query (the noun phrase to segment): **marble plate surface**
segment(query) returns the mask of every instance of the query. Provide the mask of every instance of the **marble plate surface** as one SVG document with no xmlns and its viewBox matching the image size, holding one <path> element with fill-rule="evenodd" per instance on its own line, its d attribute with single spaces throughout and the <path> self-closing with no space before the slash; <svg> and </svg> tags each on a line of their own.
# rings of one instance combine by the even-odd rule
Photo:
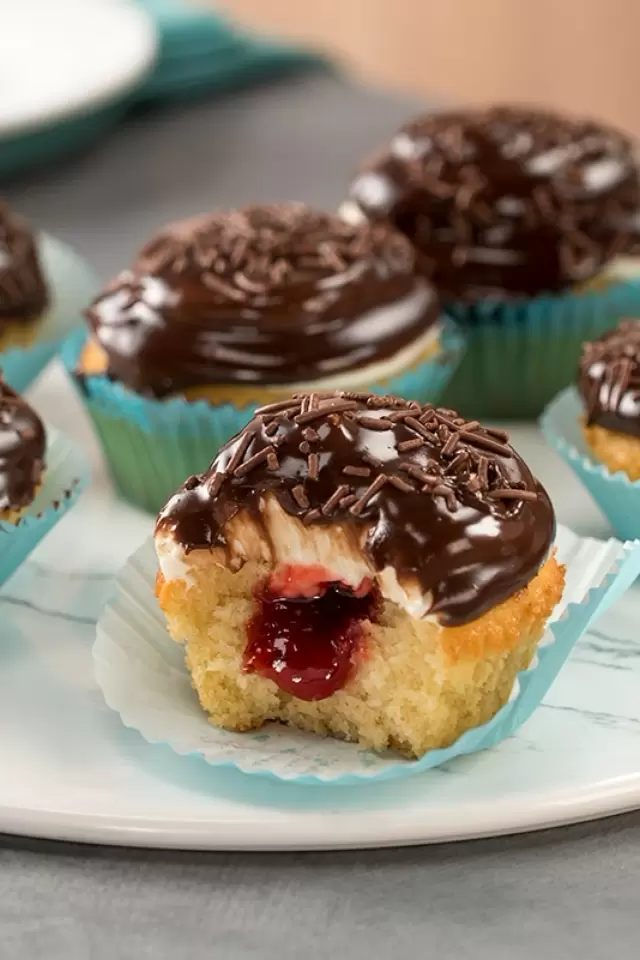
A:
<svg viewBox="0 0 640 960">
<path fill-rule="evenodd" d="M 112 575 L 151 532 L 152 519 L 114 500 L 88 423 L 61 370 L 53 366 L 29 394 L 54 425 L 85 445 L 93 460 L 95 477 L 91 490 L 0 593 L 0 832 L 91 842 L 203 849 L 318 849 L 415 844 L 517 832 L 595 818 L 640 806 L 640 587 L 633 587 L 579 643 L 542 706 L 517 734 L 493 750 L 459 760 L 408 780 L 355 787 L 303 787 L 251 778 L 237 772 L 211 768 L 201 759 L 178 757 L 167 747 L 152 746 L 122 724 L 104 702 L 93 675 L 91 651 L 97 617 L 108 591 Z M 553 494 L 560 520 L 581 534 L 608 538 L 612 532 L 567 467 L 546 448 L 537 428 L 518 426 L 512 433 L 514 442 Z"/>
</svg>

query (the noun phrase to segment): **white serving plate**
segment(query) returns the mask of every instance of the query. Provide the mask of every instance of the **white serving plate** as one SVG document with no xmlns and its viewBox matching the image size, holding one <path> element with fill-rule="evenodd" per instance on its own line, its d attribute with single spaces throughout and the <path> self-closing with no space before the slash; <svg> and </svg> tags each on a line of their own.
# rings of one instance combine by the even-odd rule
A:
<svg viewBox="0 0 640 960">
<path fill-rule="evenodd" d="M 118 0 L 0 0 L 0 138 L 29 132 L 105 106 L 121 98 L 146 74 L 154 59 L 157 42 L 155 30 L 150 19 L 131 3 Z"/>
<path fill-rule="evenodd" d="M 318 849 L 415 844 L 517 832 L 593 818 L 640 807 L 640 588 L 633 588 L 579 644 L 543 706 L 516 736 L 494 749 L 408 780 L 358 787 L 294 787 L 212 768 L 197 758 L 177 757 L 168 747 L 150 746 L 106 707 L 93 677 L 91 650 L 95 619 L 113 573 L 150 532 L 152 519 L 116 502 L 111 494 L 88 423 L 60 370 L 53 367 L 30 395 L 49 420 L 88 447 L 96 467 L 93 488 L 0 593 L 0 832 L 89 842 L 202 849 Z M 583 534 L 606 537 L 610 532 L 564 464 L 548 451 L 534 426 L 514 429 L 514 441 L 553 493 L 561 520 Z"/>
</svg>

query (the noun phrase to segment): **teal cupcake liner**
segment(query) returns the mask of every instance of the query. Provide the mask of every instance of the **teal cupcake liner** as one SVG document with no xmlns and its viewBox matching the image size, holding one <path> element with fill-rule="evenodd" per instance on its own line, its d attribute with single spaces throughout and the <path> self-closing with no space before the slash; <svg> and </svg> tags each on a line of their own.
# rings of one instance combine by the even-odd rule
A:
<svg viewBox="0 0 640 960">
<path fill-rule="evenodd" d="M 50 294 L 50 305 L 44 320 L 40 322 L 32 344 L 28 346 L 11 348 L 0 353 L 0 367 L 8 384 L 21 394 L 58 352 L 62 343 L 73 327 L 81 324 L 81 312 L 90 301 L 97 288 L 97 281 L 89 268 L 77 254 L 64 244 L 52 237 L 42 235 L 39 242 L 39 250 L 42 266 Z"/>
<path fill-rule="evenodd" d="M 64 516 L 72 507 L 88 484 L 90 477 L 89 461 L 78 447 L 52 427 L 45 424 L 47 439 L 44 481 L 35 499 L 15 524 L 0 520 L 0 585 L 4 583 L 18 568 L 46 535 Z"/>
<path fill-rule="evenodd" d="M 540 426 L 546 441 L 566 462 L 586 488 L 611 525 L 617 536 L 626 539 L 640 538 L 640 481 L 632 482 L 623 472 L 611 473 L 606 466 L 597 460 L 587 444 L 582 431 L 581 420 L 584 415 L 584 408 L 577 390 L 573 386 L 560 393 L 546 409 L 540 421 Z"/>
<path fill-rule="evenodd" d="M 598 290 L 556 295 L 542 295 L 533 299 L 508 302 L 489 302 L 472 305 L 449 303 L 445 305 L 446 312 L 456 320 L 468 340 L 465 356 L 445 392 L 444 404 L 466 416 L 483 419 L 535 419 L 556 394 L 574 381 L 583 342 L 598 337 L 625 316 L 640 316 L 640 280 L 617 280 Z"/>
<path fill-rule="evenodd" d="M 203 400 L 192 402 L 176 397 L 161 401 L 141 396 L 104 376 L 91 376 L 80 379 L 75 373 L 87 335 L 84 329 L 73 333 L 62 349 L 61 358 L 77 389 L 99 438 L 111 478 L 118 494 L 128 502 L 150 513 L 157 513 L 188 476 L 205 470 L 221 445 L 246 424 L 255 407 L 240 410 L 229 404 L 214 406 Z"/>
<path fill-rule="evenodd" d="M 91 376 L 81 379 L 74 375 L 87 335 L 85 330 L 78 330 L 68 339 L 62 351 L 62 360 L 75 383 L 100 440 L 112 480 L 119 495 L 129 502 L 151 513 L 157 513 L 188 476 L 204 471 L 227 440 L 244 427 L 259 404 L 238 408 L 229 403 L 215 406 L 204 400 L 190 402 L 176 396 L 162 401 L 141 396 L 104 376 Z M 451 323 L 444 325 L 440 339 L 441 349 L 437 355 L 403 374 L 369 388 L 379 394 L 397 394 L 422 402 L 435 401 L 454 370 L 463 349 L 463 341 Z"/>
<path fill-rule="evenodd" d="M 633 582 L 640 571 L 640 543 L 601 542 L 579 536 L 559 526 L 556 541 L 558 560 L 567 567 L 564 595 L 529 667 L 518 674 L 509 698 L 491 720 L 466 732 L 447 748 L 430 750 L 417 760 L 407 760 L 392 752 L 377 754 L 348 743 L 303 733 L 278 724 L 269 724 L 259 730 L 243 733 L 219 729 L 209 723 L 199 704 L 185 665 L 183 648 L 171 639 L 154 594 L 157 563 L 153 542 L 149 541 L 126 562 L 116 579 L 113 594 L 98 623 L 93 653 L 96 676 L 108 706 L 119 714 L 125 726 L 137 730 L 149 743 L 169 745 L 179 756 L 199 756 L 212 766 L 236 769 L 244 773 L 298 784 L 339 786 L 371 783 L 415 775 L 463 756 L 490 748 L 515 733 L 540 705 L 579 638 Z"/>
<path fill-rule="evenodd" d="M 465 339 L 451 320 L 445 319 L 442 323 L 438 340 L 439 348 L 436 355 L 386 381 L 367 386 L 370 392 L 380 395 L 388 394 L 423 403 L 437 403 L 441 400 L 442 394 L 458 367 L 466 349 Z"/>
<path fill-rule="evenodd" d="M 122 101 L 75 116 L 30 132 L 21 133 L 2 139 L 0 153 L 0 181 L 6 181 L 18 176 L 22 176 L 32 169 L 61 160 L 81 150 L 108 133 L 120 123 L 132 106 L 128 98 Z"/>
</svg>

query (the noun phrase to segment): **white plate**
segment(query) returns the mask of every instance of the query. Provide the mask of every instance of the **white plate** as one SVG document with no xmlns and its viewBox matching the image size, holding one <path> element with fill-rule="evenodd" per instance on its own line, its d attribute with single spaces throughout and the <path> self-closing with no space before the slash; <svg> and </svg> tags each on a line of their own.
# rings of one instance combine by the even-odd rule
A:
<svg viewBox="0 0 640 960">
<path fill-rule="evenodd" d="M 60 372 L 52 370 L 30 396 L 54 424 L 86 445 L 95 459 L 97 475 L 94 487 L 0 593 L 0 831 L 74 840 L 149 846 L 213 849 L 307 849 L 414 844 L 522 831 L 605 815 L 640 806 L 640 648 L 637 625 L 640 614 L 640 588 L 633 588 L 578 646 L 544 704 L 516 736 L 495 749 L 408 780 L 360 787 L 295 787 L 210 768 L 203 760 L 175 756 L 169 748 L 147 744 L 136 732 L 126 729 L 103 701 L 92 674 L 93 623 L 112 572 L 149 533 L 152 520 L 113 501 L 87 423 Z M 547 451 L 535 427 L 515 429 L 514 440 L 555 496 L 561 520 L 583 533 L 606 537 L 608 530 L 564 464 Z"/>
<path fill-rule="evenodd" d="M 131 4 L 113 0 L 0 0 L 0 137 L 24 133 L 106 105 L 128 92 L 145 74 L 153 62 L 157 43 L 154 25 L 143 12 Z"/>
</svg>

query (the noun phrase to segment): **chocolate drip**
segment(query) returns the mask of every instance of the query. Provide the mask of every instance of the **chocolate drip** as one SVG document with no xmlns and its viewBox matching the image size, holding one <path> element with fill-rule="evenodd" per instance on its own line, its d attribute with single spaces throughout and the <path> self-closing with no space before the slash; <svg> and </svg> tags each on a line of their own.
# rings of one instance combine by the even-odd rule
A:
<svg viewBox="0 0 640 960">
<path fill-rule="evenodd" d="M 617 328 L 593 342 L 584 345 L 580 366 L 579 389 L 585 403 L 588 425 L 596 425 L 640 438 L 640 320 L 625 320 L 620 323 Z"/>
<path fill-rule="evenodd" d="M 448 299 L 506 298 L 563 290 L 593 278 L 615 255 L 637 251 L 640 239 L 640 179 L 632 142 L 618 131 L 589 122 L 524 108 L 498 107 L 483 111 L 451 112 L 420 118 L 406 125 L 393 140 L 388 150 L 373 160 L 355 179 L 350 196 L 372 221 L 389 220 L 415 244 L 420 267 Z"/>
<path fill-rule="evenodd" d="M 125 272 L 92 305 L 87 315 L 96 337 L 108 356 L 108 374 L 137 392 L 160 397 L 200 385 L 219 383 L 296 384 L 338 374 L 391 356 L 423 335 L 439 316 L 436 298 L 431 286 L 413 274 L 414 254 L 405 238 L 385 227 L 351 227 L 336 217 L 314 212 L 300 205 L 255 207 L 211 215 L 169 227 L 142 251 L 132 271 Z"/>
<path fill-rule="evenodd" d="M 27 505 L 33 500 L 43 475 L 46 440 L 43 424 L 31 407 L 0 379 L 0 511 L 18 509 Z"/>
<path fill-rule="evenodd" d="M 25 221 L 10 212 L 6 206 L 0 202 L 0 334 L 5 324 L 9 322 L 34 320 L 41 316 L 48 303 L 48 296 L 33 235 Z"/>
<path fill-rule="evenodd" d="M 260 524 L 259 501 L 267 492 L 275 496 L 284 510 L 308 524 L 347 523 L 365 527 L 364 549 L 378 571 L 392 565 L 400 579 L 414 576 L 433 600 L 431 609 L 447 626 L 471 621 L 519 590 L 534 577 L 550 551 L 555 529 L 554 512 L 547 494 L 509 444 L 507 435 L 461 419 L 455 412 L 407 402 L 397 398 L 342 392 L 299 396 L 261 409 L 242 432 L 225 444 L 205 475 L 189 478 L 158 517 L 157 531 L 169 531 L 187 551 L 225 545 L 225 529 L 230 518 L 246 508 Z"/>
</svg>

